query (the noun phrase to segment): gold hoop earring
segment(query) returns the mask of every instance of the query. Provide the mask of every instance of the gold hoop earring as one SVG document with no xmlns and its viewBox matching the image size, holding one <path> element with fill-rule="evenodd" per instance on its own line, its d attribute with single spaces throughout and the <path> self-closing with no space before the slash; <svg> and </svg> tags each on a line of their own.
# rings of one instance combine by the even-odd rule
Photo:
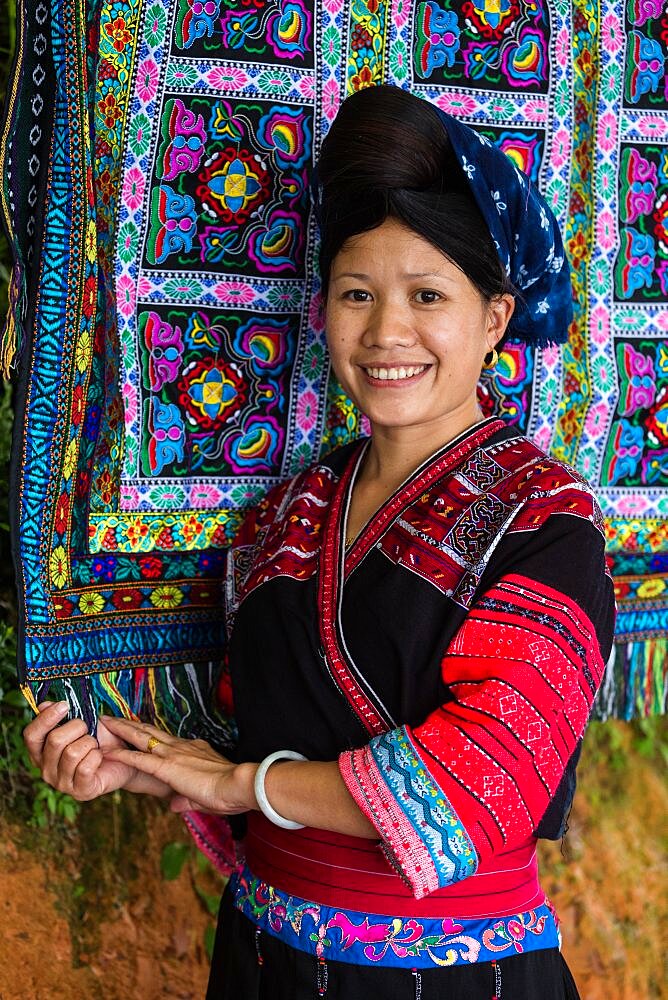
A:
<svg viewBox="0 0 668 1000">
<path fill-rule="evenodd" d="M 498 362 L 499 358 L 499 354 L 494 347 L 488 354 L 486 354 L 483 360 L 483 370 L 493 370 L 496 366 Z"/>
</svg>

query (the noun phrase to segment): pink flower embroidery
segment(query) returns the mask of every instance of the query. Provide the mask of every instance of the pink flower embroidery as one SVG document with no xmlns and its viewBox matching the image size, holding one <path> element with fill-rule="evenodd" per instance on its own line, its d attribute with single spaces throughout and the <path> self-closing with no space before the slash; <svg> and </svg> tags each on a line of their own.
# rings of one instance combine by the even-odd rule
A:
<svg viewBox="0 0 668 1000">
<path fill-rule="evenodd" d="M 549 345 L 543 349 L 542 353 L 545 364 L 550 368 L 554 368 L 556 365 L 560 357 L 560 348 L 554 345 Z"/>
<path fill-rule="evenodd" d="M 593 309 L 591 314 L 590 331 L 590 335 L 593 345 L 602 346 L 608 343 L 610 334 L 609 327 L 609 314 L 606 308 L 599 306 Z"/>
<path fill-rule="evenodd" d="M 318 411 L 318 399 L 314 392 L 308 390 L 299 397 L 297 405 L 297 421 L 300 428 L 305 432 L 310 432 L 315 425 Z"/>
<path fill-rule="evenodd" d="M 551 432 L 549 427 L 542 427 L 538 432 L 533 435 L 533 439 L 539 448 L 545 451 L 549 451 Z"/>
<path fill-rule="evenodd" d="M 336 115 L 338 111 L 340 101 L 339 90 L 335 81 L 331 79 L 326 82 L 322 93 L 323 111 L 328 120 L 332 121 Z"/>
<path fill-rule="evenodd" d="M 476 112 L 477 103 L 475 99 L 469 95 L 453 93 L 439 96 L 437 103 L 442 110 L 449 114 L 456 116 L 472 115 Z"/>
<path fill-rule="evenodd" d="M 121 509 L 126 510 L 130 510 L 134 509 L 138 506 L 140 499 L 139 492 L 137 488 L 129 486 L 123 486 L 121 490 Z"/>
<path fill-rule="evenodd" d="M 322 294 L 319 290 L 312 298 L 309 305 L 309 326 L 314 332 L 321 333 L 324 329 L 324 315 Z"/>
<path fill-rule="evenodd" d="M 141 101 L 146 104 L 153 100 L 157 91 L 158 79 L 158 68 L 154 60 L 149 57 L 140 66 L 138 70 L 137 83 L 137 93 Z"/>
<path fill-rule="evenodd" d="M 128 275 L 122 275 L 118 280 L 116 288 L 117 294 L 117 302 L 119 311 L 123 317 L 128 318 L 134 311 L 136 299 L 136 289 L 133 281 Z"/>
<path fill-rule="evenodd" d="M 646 115 L 638 119 L 638 128 L 641 134 L 653 136 L 664 136 L 668 130 L 668 125 L 661 117 L 650 115 Z"/>
<path fill-rule="evenodd" d="M 645 498 L 640 495 L 632 495 L 621 497 L 617 502 L 617 508 L 620 514 L 625 515 L 638 515 L 644 512 L 647 505 Z"/>
<path fill-rule="evenodd" d="M 302 96 L 307 100 L 313 100 L 315 96 L 314 78 L 305 76 L 298 81 L 298 88 Z"/>
<path fill-rule="evenodd" d="M 130 429 L 137 416 L 137 392 L 134 386 L 127 380 L 123 385 L 122 392 L 125 420 L 125 426 Z"/>
<path fill-rule="evenodd" d="M 617 143 L 618 125 L 618 121 L 616 115 L 608 112 L 601 116 L 598 127 L 597 140 L 600 149 L 604 152 L 609 152 L 615 148 Z"/>
<path fill-rule="evenodd" d="M 552 154 L 551 159 L 553 167 L 558 169 L 565 164 L 570 157 L 570 135 L 568 129 L 560 128 L 554 134 Z"/>
<path fill-rule="evenodd" d="M 206 484 L 201 484 L 191 489 L 189 500 L 192 506 L 197 509 L 207 509 L 220 505 L 222 498 L 221 491 L 212 485 Z"/>
<path fill-rule="evenodd" d="M 603 51 L 613 55 L 620 51 L 623 46 L 623 35 L 621 22 L 617 14 L 610 12 L 603 18 L 601 28 L 601 41 Z"/>
<path fill-rule="evenodd" d="M 394 0 L 392 14 L 392 21 L 396 28 L 400 28 L 407 22 L 410 11 L 410 4 L 409 0 Z"/>
<path fill-rule="evenodd" d="M 592 436 L 598 437 L 601 430 L 605 428 L 608 414 L 608 409 L 605 403 L 601 402 L 593 406 L 589 411 L 585 420 L 585 431 Z"/>
<path fill-rule="evenodd" d="M 556 61 L 559 66 L 565 66 L 569 65 L 571 57 L 571 50 L 569 33 L 566 28 L 562 28 L 557 34 L 555 49 Z"/>
<path fill-rule="evenodd" d="M 616 244 L 615 220 L 612 214 L 607 209 L 598 216 L 596 227 L 597 236 L 600 247 L 606 251 L 611 249 Z"/>
<path fill-rule="evenodd" d="M 139 168 L 135 166 L 128 171 L 123 181 L 122 196 L 122 200 L 133 214 L 141 206 L 143 199 L 145 187 L 145 177 L 143 173 Z"/>
<path fill-rule="evenodd" d="M 529 100 L 524 106 L 524 115 L 527 121 L 544 122 L 547 117 L 547 108 L 544 102 L 536 100 Z"/>
<path fill-rule="evenodd" d="M 217 284 L 213 290 L 216 297 L 219 301 L 230 302 L 241 304 L 251 304 L 254 300 L 255 294 L 251 286 L 238 281 L 225 281 Z"/>
<path fill-rule="evenodd" d="M 244 71 L 236 67 L 215 67 L 208 71 L 206 75 L 207 82 L 213 87 L 223 90 L 230 89 L 240 89 L 246 86 L 248 82 L 248 76 Z"/>
</svg>

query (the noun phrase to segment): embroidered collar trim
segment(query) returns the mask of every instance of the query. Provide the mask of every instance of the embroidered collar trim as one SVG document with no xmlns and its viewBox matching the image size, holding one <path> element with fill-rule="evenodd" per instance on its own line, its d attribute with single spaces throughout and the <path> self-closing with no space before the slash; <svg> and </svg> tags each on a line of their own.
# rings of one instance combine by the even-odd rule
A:
<svg viewBox="0 0 668 1000">
<path fill-rule="evenodd" d="M 461 464 L 468 456 L 505 425 L 501 419 L 491 417 L 471 427 L 440 449 L 421 464 L 383 505 L 346 552 L 345 537 L 347 514 L 354 482 L 367 446 L 367 441 L 356 450 L 338 484 L 324 529 L 318 576 L 318 602 L 321 610 L 320 631 L 322 660 L 329 674 L 354 713 L 371 735 L 378 735 L 394 727 L 396 723 L 353 660 L 346 645 L 341 623 L 341 611 L 343 584 L 401 513 L 427 488 Z"/>
</svg>

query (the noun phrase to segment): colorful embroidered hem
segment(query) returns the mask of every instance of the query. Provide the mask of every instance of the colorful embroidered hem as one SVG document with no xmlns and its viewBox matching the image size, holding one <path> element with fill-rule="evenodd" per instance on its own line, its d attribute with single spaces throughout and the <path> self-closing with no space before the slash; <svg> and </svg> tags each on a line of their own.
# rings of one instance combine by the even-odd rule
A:
<svg viewBox="0 0 668 1000">
<path fill-rule="evenodd" d="M 429 968 L 478 963 L 531 951 L 560 947 L 561 941 L 555 914 L 547 903 L 527 912 L 495 918 L 477 919 L 396 918 L 325 906 L 283 893 L 252 875 L 245 866 L 241 872 L 233 874 L 230 881 L 235 906 L 261 930 L 281 940 L 289 946 L 319 958 L 363 965 L 375 965 L 399 968 Z"/>
</svg>

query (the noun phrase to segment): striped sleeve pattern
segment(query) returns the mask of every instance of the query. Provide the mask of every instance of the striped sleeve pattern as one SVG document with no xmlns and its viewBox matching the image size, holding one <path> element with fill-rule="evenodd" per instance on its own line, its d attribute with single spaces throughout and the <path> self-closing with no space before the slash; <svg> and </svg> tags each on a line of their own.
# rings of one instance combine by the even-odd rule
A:
<svg viewBox="0 0 668 1000">
<path fill-rule="evenodd" d="M 435 710 L 419 727 L 401 727 L 375 738 L 364 748 L 344 753 L 339 760 L 342 776 L 360 808 L 379 831 L 386 855 L 410 885 L 416 898 L 474 874 L 479 864 L 500 851 L 519 845 L 536 831 L 558 789 L 568 763 L 579 746 L 604 669 L 595 628 L 580 606 L 561 592 L 520 575 L 505 576 L 476 602 L 447 650 L 442 663 L 443 678 L 453 698 Z"/>
</svg>

